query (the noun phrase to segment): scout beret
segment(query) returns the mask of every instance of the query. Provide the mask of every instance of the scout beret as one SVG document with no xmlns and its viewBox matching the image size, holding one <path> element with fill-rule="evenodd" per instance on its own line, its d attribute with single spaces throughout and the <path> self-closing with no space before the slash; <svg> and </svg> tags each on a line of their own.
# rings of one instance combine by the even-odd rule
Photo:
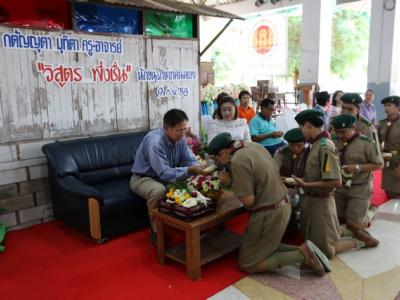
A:
<svg viewBox="0 0 400 300">
<path fill-rule="evenodd" d="M 307 109 L 302 111 L 295 116 L 295 121 L 296 119 L 297 123 L 301 124 L 307 121 L 318 119 L 321 119 L 319 120 L 323 121 L 323 113 L 319 111 L 312 109 Z"/>
<path fill-rule="evenodd" d="M 400 97 L 398 96 L 391 96 L 387 97 L 381 100 L 381 104 L 390 103 L 392 103 L 396 105 L 400 105 Z"/>
<path fill-rule="evenodd" d="M 211 141 L 208 146 L 208 152 L 210 155 L 214 155 L 218 154 L 219 151 L 225 148 L 229 147 L 229 145 L 233 142 L 231 134 L 226 132 L 223 132 L 214 137 Z"/>
<path fill-rule="evenodd" d="M 293 128 L 285 133 L 284 135 L 284 139 L 289 143 L 296 143 L 305 142 L 305 138 L 299 128 Z"/>
<path fill-rule="evenodd" d="M 360 95 L 355 93 L 346 93 L 341 97 L 341 101 L 344 103 L 349 104 L 360 104 L 362 101 L 362 99 Z"/>
<path fill-rule="evenodd" d="M 350 128 L 354 125 L 356 121 L 356 117 L 351 114 L 341 114 L 334 117 L 331 122 L 332 126 L 336 129 Z"/>
</svg>

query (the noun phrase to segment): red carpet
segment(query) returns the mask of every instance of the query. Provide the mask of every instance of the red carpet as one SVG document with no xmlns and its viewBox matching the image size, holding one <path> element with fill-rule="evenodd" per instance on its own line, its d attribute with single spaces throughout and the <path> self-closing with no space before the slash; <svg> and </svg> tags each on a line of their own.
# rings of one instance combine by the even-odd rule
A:
<svg viewBox="0 0 400 300">
<path fill-rule="evenodd" d="M 157 299 L 204 299 L 227 287 L 246 275 L 238 269 L 237 258 L 237 251 L 202 267 L 202 279 L 195 283 L 187 278 L 184 266 L 168 260 L 166 265 L 158 265 L 155 250 L 150 244 L 147 229 L 120 238 L 114 239 L 103 245 L 99 245 L 76 231 L 65 226 L 59 222 L 55 221 L 8 233 L 5 243 L 6 248 L 5 252 L 0 254 L 0 299 L 31 299 Z M 375 173 L 374 198 L 373 203 L 380 204 L 386 201 L 386 194 L 380 190 L 380 173 Z M 248 216 L 244 215 L 235 219 L 227 226 L 236 231 L 241 231 Z"/>
<path fill-rule="evenodd" d="M 373 189 L 372 204 L 376 205 L 380 205 L 387 201 L 389 199 L 388 198 L 385 192 L 381 188 L 381 180 L 382 176 L 381 171 L 376 171 L 374 172 L 373 185 Z"/>
<path fill-rule="evenodd" d="M 67 227 L 57 221 L 55 221 L 8 233 L 5 243 L 6 249 L 4 253 L 0 254 L 0 299 L 31 299 L 164 299 L 204 299 L 227 287 L 246 275 L 237 268 L 237 251 L 202 267 L 202 280 L 194 282 L 187 278 L 184 266 L 168 260 L 166 265 L 158 265 L 155 249 L 150 244 L 147 229 L 108 242 L 103 245 L 99 245 L 74 230 Z M 229 224 L 229 228 L 240 229 L 246 220 L 246 214 L 235 219 L 233 225 Z"/>
</svg>

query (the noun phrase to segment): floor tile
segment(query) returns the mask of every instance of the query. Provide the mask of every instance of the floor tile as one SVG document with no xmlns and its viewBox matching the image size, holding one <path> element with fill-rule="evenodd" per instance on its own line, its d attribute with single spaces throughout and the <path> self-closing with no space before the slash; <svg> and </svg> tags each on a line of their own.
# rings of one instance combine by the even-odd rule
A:
<svg viewBox="0 0 400 300">
<path fill-rule="evenodd" d="M 245 294 L 252 300 L 292 300 L 293 298 L 280 292 L 273 288 L 263 284 L 255 280 L 248 276 L 248 277 L 242 279 L 235 284 L 236 289 L 237 288 Z"/>
<path fill-rule="evenodd" d="M 316 277 L 310 270 L 302 269 L 301 274 L 301 280 L 299 280 L 273 273 L 263 273 L 250 275 L 250 277 L 258 281 L 262 284 L 270 287 L 294 298 L 295 299 L 306 299 L 310 300 L 317 299 L 340 299 L 341 297 L 335 286 L 328 276 Z"/>
<path fill-rule="evenodd" d="M 397 200 L 391 200 L 385 203 L 379 207 L 379 212 L 389 213 L 400 214 L 400 201 L 399 199 Z"/>
<path fill-rule="evenodd" d="M 248 297 L 235 287 L 233 286 L 229 286 L 229 287 L 221 291 L 208 299 L 209 300 L 233 300 L 231 299 L 240 300 L 251 300 Z"/>
<path fill-rule="evenodd" d="M 335 285 L 342 298 L 348 300 L 358 300 L 362 299 L 363 291 L 363 279 L 355 272 L 343 262 L 338 258 L 336 257 L 331 260 L 332 266 L 332 272 L 328 274 L 331 280 Z"/>
<path fill-rule="evenodd" d="M 395 299 L 398 294 L 399 294 L 400 290 L 400 267 L 394 269 L 379 275 L 372 277 L 365 281 L 364 286 L 364 299 L 367 300 Z"/>
<path fill-rule="evenodd" d="M 370 233 L 380 241 L 380 245 L 375 248 L 357 250 L 339 254 L 339 258 L 363 278 L 369 278 L 394 268 L 400 266 L 400 236 L 399 231 L 400 227 L 399 224 L 400 223 L 377 219 L 373 221 L 373 226 L 369 229 Z"/>
</svg>

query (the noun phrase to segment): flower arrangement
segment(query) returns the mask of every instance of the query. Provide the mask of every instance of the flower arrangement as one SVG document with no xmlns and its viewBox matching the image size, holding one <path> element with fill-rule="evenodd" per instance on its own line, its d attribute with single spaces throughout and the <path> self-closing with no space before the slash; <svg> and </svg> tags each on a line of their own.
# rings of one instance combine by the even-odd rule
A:
<svg viewBox="0 0 400 300">
<path fill-rule="evenodd" d="M 218 177 L 218 172 L 214 172 L 213 175 L 204 176 L 204 175 L 193 176 L 191 177 L 187 180 L 187 185 L 189 188 L 197 190 L 204 194 L 206 194 L 210 192 L 214 192 L 220 190 L 220 185 Z"/>
<path fill-rule="evenodd" d="M 173 183 L 167 184 L 167 192 L 165 198 L 159 201 L 159 210 L 164 213 L 173 214 L 190 222 L 194 218 L 206 215 L 215 211 L 216 209 L 216 202 L 221 192 L 218 177 L 216 176 L 200 176 L 193 176 L 185 181 L 180 181 Z"/>
<path fill-rule="evenodd" d="M 199 138 L 191 131 L 191 129 L 190 127 L 186 133 L 186 140 L 188 145 L 191 150 L 196 156 L 200 156 L 203 160 L 204 159 L 207 153 L 206 146 L 206 144 L 201 142 Z"/>
</svg>

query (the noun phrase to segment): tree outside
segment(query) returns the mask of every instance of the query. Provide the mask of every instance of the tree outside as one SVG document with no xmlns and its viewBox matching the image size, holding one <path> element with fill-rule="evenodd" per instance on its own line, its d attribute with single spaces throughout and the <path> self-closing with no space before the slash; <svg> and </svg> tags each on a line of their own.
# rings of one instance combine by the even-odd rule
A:
<svg viewBox="0 0 400 300">
<path fill-rule="evenodd" d="M 362 64 L 363 69 L 367 69 L 366 59 L 368 52 L 369 29 L 370 23 L 370 16 L 366 13 L 342 8 L 338 7 L 334 14 L 332 22 L 332 43 L 331 66 L 331 73 L 342 79 L 346 78 L 352 71 L 355 66 Z M 295 77 L 298 73 L 300 69 L 301 37 L 301 30 L 302 16 L 288 16 L 288 75 Z"/>
</svg>

